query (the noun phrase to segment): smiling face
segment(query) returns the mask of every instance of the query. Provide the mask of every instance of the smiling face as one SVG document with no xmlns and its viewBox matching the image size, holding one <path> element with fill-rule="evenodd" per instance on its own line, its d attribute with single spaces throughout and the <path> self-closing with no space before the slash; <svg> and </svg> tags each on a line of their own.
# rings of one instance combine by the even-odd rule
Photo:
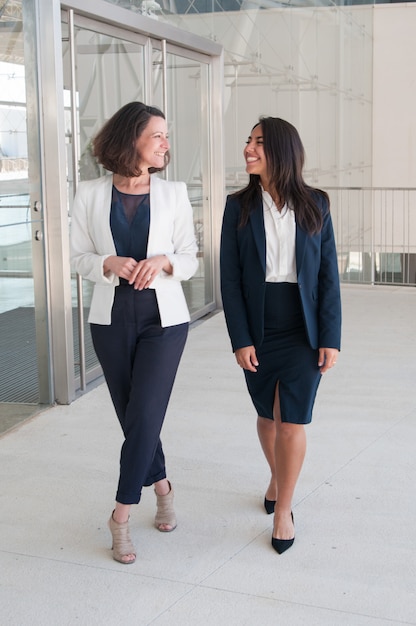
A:
<svg viewBox="0 0 416 626">
<path fill-rule="evenodd" d="M 142 171 L 148 170 L 150 168 L 156 168 L 160 169 L 164 167 L 165 163 L 165 156 L 170 147 L 168 136 L 166 120 L 158 116 L 150 116 L 148 123 L 139 137 L 136 141 L 136 148 L 139 159 L 138 165 Z"/>
<path fill-rule="evenodd" d="M 246 143 L 244 150 L 244 156 L 246 163 L 246 171 L 248 174 L 259 175 L 263 186 L 267 185 L 268 177 L 268 168 L 263 143 L 263 133 L 261 124 L 254 127 Z"/>
</svg>

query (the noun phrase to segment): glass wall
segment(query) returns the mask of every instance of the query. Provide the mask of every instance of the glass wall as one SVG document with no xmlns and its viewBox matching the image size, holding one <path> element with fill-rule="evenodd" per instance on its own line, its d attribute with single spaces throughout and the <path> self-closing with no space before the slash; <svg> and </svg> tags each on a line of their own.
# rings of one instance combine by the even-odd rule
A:
<svg viewBox="0 0 416 626">
<path fill-rule="evenodd" d="M 105 121 L 125 103 L 136 100 L 150 102 L 163 110 L 167 118 L 171 149 L 171 162 L 164 176 L 173 180 L 185 180 L 194 212 L 194 223 L 199 245 L 199 269 L 195 276 L 183 285 L 193 320 L 215 308 L 211 215 L 212 211 L 210 158 L 211 154 L 210 120 L 211 112 L 210 101 L 211 87 L 210 58 L 202 54 L 108 24 L 69 11 L 63 13 L 63 52 L 65 100 L 67 104 L 66 123 L 68 184 L 70 205 L 79 180 L 95 178 L 105 174 L 92 155 L 92 138 Z M 89 329 L 86 321 L 92 290 L 91 283 L 73 275 L 73 290 L 75 374 L 82 387 L 99 374 L 98 365 L 92 346 Z"/>
<path fill-rule="evenodd" d="M 213 3 L 202 0 L 183 0 L 152 2 L 142 0 L 108 0 L 183 29 L 221 43 L 224 47 L 224 99 L 226 184 L 229 189 L 242 186 L 246 180 L 242 151 L 248 133 L 260 115 L 270 115 L 284 118 L 293 123 L 300 132 L 307 153 L 306 176 L 310 183 L 320 186 L 372 186 L 372 105 L 373 7 L 371 3 L 354 2 L 304 1 L 285 3 L 268 0 L 219 0 Z"/>
<path fill-rule="evenodd" d="M 299 129 L 306 151 L 305 177 L 310 184 L 327 189 L 331 198 L 332 213 L 338 240 L 339 258 L 342 281 L 411 284 L 416 283 L 414 244 L 401 224 L 409 224 L 415 208 L 401 202 L 400 192 L 386 189 L 373 193 L 373 47 L 374 5 L 363 1 L 339 2 L 298 0 L 288 3 L 265 0 L 221 0 L 214 2 L 203 0 L 184 0 L 149 2 L 139 0 L 125 0 L 123 6 L 219 42 L 224 46 L 224 133 L 226 181 L 227 191 L 241 188 L 247 181 L 242 152 L 248 133 L 261 114 L 285 118 Z M 397 225 L 390 225 L 394 236 L 385 235 L 391 229 L 383 226 L 386 219 L 385 198 L 394 197 L 393 213 Z M 413 191 L 406 188 L 403 192 L 413 199 Z"/>
<path fill-rule="evenodd" d="M 297 127 L 304 143 L 307 156 L 306 177 L 311 184 L 322 186 L 372 186 L 372 5 L 351 6 L 355 3 L 309 2 L 282 3 L 271 0 L 220 0 L 214 3 L 203 0 L 182 0 L 153 2 L 126 0 L 122 5 L 145 14 L 151 13 L 160 20 L 221 43 L 224 47 L 224 99 L 226 184 L 229 190 L 241 187 L 246 181 L 242 150 L 249 132 L 260 115 L 270 115 L 285 118 Z"/>
<path fill-rule="evenodd" d="M 36 63 L 36 50 L 34 24 L 34 3 L 16 1 L 4 4 L 0 16 L 1 36 L 0 43 L 0 92 L 2 96 L 0 104 L 0 364 L 2 374 L 0 378 L 0 403 L 13 403 L 36 404 L 50 402 L 50 382 L 48 329 L 46 291 L 45 244 L 44 220 L 41 193 L 41 175 L 39 117 L 37 104 Z"/>
<path fill-rule="evenodd" d="M 224 186 L 221 146 L 213 142 L 212 131 L 221 134 L 221 47 L 172 27 L 150 22 L 144 33 L 141 21 L 100 0 L 89 0 L 85 8 L 76 0 L 74 10 L 69 0 L 63 8 L 54 0 L 9 0 L 0 10 L 0 89 L 0 334 L 0 432 L 6 428 L 8 406 L 12 415 L 19 415 L 17 404 L 33 407 L 74 400 L 77 390 L 101 374 L 92 347 L 86 320 L 92 286 L 71 274 L 69 259 L 70 207 L 79 181 L 104 175 L 91 154 L 91 139 L 103 122 L 128 101 L 139 100 L 159 106 L 166 113 L 172 144 L 172 161 L 166 176 L 186 181 L 194 211 L 199 247 L 200 270 L 185 289 L 193 320 L 217 307 L 213 249 L 213 208 L 223 196 Z M 184 91 L 192 91 L 192 105 L 182 98 Z"/>
</svg>

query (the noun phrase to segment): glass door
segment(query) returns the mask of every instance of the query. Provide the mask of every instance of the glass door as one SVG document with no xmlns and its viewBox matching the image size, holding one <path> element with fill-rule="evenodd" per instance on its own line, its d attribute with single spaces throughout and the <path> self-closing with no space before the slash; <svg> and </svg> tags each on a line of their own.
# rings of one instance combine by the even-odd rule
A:
<svg viewBox="0 0 416 626">
<path fill-rule="evenodd" d="M 104 122 L 125 103 L 135 100 L 157 105 L 165 112 L 169 124 L 172 147 L 172 161 L 164 177 L 186 182 L 194 210 L 196 234 L 199 246 L 199 269 L 195 277 L 184 286 L 193 321 L 213 308 L 220 297 L 214 280 L 219 268 L 212 269 L 218 256 L 219 223 L 224 196 L 222 149 L 222 48 L 216 43 L 108 2 L 68 0 L 62 6 L 54 0 L 15 0 L 3 3 L 0 12 L 0 326 L 0 433 L 44 405 L 72 402 L 77 392 L 101 374 L 92 346 L 87 321 L 92 285 L 69 272 L 69 211 L 79 181 L 104 175 L 91 154 L 91 139 Z"/>
<path fill-rule="evenodd" d="M 194 211 L 195 230 L 199 247 L 199 268 L 197 274 L 183 285 L 193 320 L 215 308 L 212 255 L 211 133 L 210 104 L 211 61 L 209 56 L 116 26 L 96 21 L 69 11 L 63 12 L 63 39 L 64 83 L 67 121 L 66 128 L 69 197 L 71 202 L 79 180 L 95 178 L 104 174 L 91 155 L 91 139 L 106 120 L 124 104 L 130 101 L 141 101 L 160 107 L 167 117 L 171 147 L 171 163 L 164 174 L 168 179 L 185 181 Z M 81 389 L 100 374 L 86 322 L 92 285 L 79 277 L 73 276 L 74 344 L 76 376 Z"/>
<path fill-rule="evenodd" d="M 2 374 L 0 378 L 0 432 L 33 411 L 38 404 L 48 404 L 52 401 L 49 358 L 44 226 L 41 179 L 39 116 L 37 104 L 36 34 L 34 25 L 35 3 L 27 0 L 23 3 L 15 0 L 10 6 L 5 3 L 0 14 L 1 37 L 0 50 L 0 90 L 1 94 L 0 113 L 0 366 Z"/>
<path fill-rule="evenodd" d="M 171 147 L 171 161 L 167 173 L 168 179 L 183 181 L 187 184 L 188 192 L 194 212 L 194 224 L 198 247 L 199 269 L 192 279 L 183 283 L 184 289 L 192 319 L 197 319 L 214 308 L 214 297 L 212 229 L 211 160 L 211 136 L 210 87 L 211 81 L 210 60 L 205 56 L 176 46 L 155 42 L 153 52 L 153 69 L 154 101 L 164 110 L 167 117 Z"/>
</svg>

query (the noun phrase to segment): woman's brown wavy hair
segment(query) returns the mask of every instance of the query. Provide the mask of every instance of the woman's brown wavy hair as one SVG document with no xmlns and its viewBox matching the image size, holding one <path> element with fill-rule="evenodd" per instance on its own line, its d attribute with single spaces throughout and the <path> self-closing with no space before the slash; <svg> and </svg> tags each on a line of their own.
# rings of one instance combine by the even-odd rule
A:
<svg viewBox="0 0 416 626">
<path fill-rule="evenodd" d="M 142 173 L 138 165 L 140 157 L 137 153 L 136 142 L 146 127 L 151 117 L 157 116 L 166 119 L 161 110 L 156 107 L 146 105 L 140 102 L 130 102 L 117 111 L 104 125 L 93 140 L 93 154 L 104 168 L 111 172 L 127 177 L 136 177 Z M 149 173 L 164 170 L 169 162 L 170 156 L 169 151 L 165 154 L 165 165 L 161 168 L 149 168 Z"/>
</svg>

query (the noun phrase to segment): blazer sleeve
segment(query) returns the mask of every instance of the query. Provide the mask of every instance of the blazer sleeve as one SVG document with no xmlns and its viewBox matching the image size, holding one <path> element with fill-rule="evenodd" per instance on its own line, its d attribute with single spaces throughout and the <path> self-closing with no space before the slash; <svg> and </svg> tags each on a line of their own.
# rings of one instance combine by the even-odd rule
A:
<svg viewBox="0 0 416 626">
<path fill-rule="evenodd" d="M 243 288 L 238 237 L 238 225 L 240 218 L 240 210 L 238 201 L 227 197 L 223 218 L 220 248 L 220 272 L 222 301 L 226 323 L 232 346 L 233 351 L 243 347 L 251 346 L 254 342 L 251 336 Z"/>
<path fill-rule="evenodd" d="M 193 210 L 188 195 L 186 185 L 184 182 L 173 183 L 175 196 L 173 208 L 175 212 L 172 237 L 173 243 L 173 252 L 165 252 L 173 268 L 173 274 L 165 276 L 181 281 L 187 280 L 194 275 L 198 267 L 197 253 L 198 247 L 196 242 L 193 218 Z"/>
<path fill-rule="evenodd" d="M 338 264 L 335 240 L 332 221 L 329 209 L 324 214 L 324 222 L 321 235 L 321 259 L 318 278 L 319 300 L 319 318 L 318 322 L 319 332 L 319 347 L 335 348 L 340 349 L 341 341 L 341 306 L 340 285 L 338 269 Z"/>
<path fill-rule="evenodd" d="M 97 284 L 108 285 L 118 284 L 118 277 L 112 273 L 106 276 L 103 268 L 104 262 L 107 257 L 116 253 L 109 226 L 105 222 L 105 216 L 101 206 L 98 215 L 94 208 L 99 187 L 97 181 L 86 181 L 80 183 L 75 196 L 71 213 L 70 237 L 71 263 L 74 270 L 83 277 Z"/>
</svg>

